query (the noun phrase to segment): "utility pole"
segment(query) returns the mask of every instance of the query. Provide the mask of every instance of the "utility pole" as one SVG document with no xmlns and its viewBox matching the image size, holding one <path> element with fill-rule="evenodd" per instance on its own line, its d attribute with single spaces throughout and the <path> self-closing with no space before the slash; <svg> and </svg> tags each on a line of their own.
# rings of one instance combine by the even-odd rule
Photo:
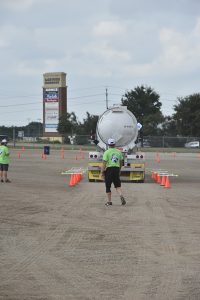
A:
<svg viewBox="0 0 200 300">
<path fill-rule="evenodd" d="M 106 87 L 106 109 L 108 109 L 108 89 Z"/>
</svg>

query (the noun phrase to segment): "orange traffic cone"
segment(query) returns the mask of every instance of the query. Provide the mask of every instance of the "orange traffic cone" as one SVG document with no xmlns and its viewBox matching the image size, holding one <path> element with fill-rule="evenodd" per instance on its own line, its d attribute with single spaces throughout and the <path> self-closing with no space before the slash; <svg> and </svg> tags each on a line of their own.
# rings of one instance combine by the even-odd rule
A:
<svg viewBox="0 0 200 300">
<path fill-rule="evenodd" d="M 198 153 L 198 158 L 200 158 L 200 153 Z"/>
<path fill-rule="evenodd" d="M 75 181 L 75 174 L 71 174 L 69 185 L 70 186 L 75 186 L 76 182 Z"/>
<path fill-rule="evenodd" d="M 156 162 L 159 163 L 160 163 L 160 155 L 158 154 L 156 158 Z"/>
<path fill-rule="evenodd" d="M 76 175 L 77 183 L 80 181 L 80 174 L 78 172 Z"/>
<path fill-rule="evenodd" d="M 169 176 L 166 176 L 166 180 L 164 188 L 170 188 L 170 185 Z"/>
<path fill-rule="evenodd" d="M 18 152 L 18 158 L 20 158 L 21 154 L 20 156 L 20 152 Z"/>
<path fill-rule="evenodd" d="M 159 185 L 164 186 L 165 186 L 166 180 L 166 176 L 164 175 L 162 177 L 161 184 Z"/>
<path fill-rule="evenodd" d="M 23 152 L 25 148 L 23 147 L 25 146 L 22 146 L 22 150 Z"/>
<path fill-rule="evenodd" d="M 158 172 L 157 177 L 157 181 L 156 182 L 160 184 L 161 182 L 160 174 Z"/>
<path fill-rule="evenodd" d="M 80 180 L 79 174 L 77 173 L 75 174 L 76 182 L 77 184 Z"/>
<path fill-rule="evenodd" d="M 152 173 L 151 178 L 154 179 L 155 175 L 153 170 Z"/>
<path fill-rule="evenodd" d="M 46 160 L 44 159 L 46 159 L 46 154 L 42 153 L 42 157 L 41 155 L 42 159 Z"/>
<path fill-rule="evenodd" d="M 176 152 L 173 152 L 172 154 L 175 159 L 176 156 Z"/>
<path fill-rule="evenodd" d="M 157 178 L 158 174 L 156 171 L 154 174 L 154 181 L 157 182 Z"/>
</svg>

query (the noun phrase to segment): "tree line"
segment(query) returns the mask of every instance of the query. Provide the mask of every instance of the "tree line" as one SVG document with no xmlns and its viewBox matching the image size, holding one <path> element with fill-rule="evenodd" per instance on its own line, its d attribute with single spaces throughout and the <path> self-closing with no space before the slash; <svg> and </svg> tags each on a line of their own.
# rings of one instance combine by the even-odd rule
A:
<svg viewBox="0 0 200 300">
<path fill-rule="evenodd" d="M 126 92 L 121 99 L 121 105 L 127 106 L 127 107 L 135 116 L 137 120 L 142 126 L 141 133 L 145 136 L 170 136 L 174 137 L 181 136 L 187 136 L 200 137 L 200 94 L 198 93 L 183 97 L 178 97 L 176 106 L 174 104 L 174 113 L 170 116 L 164 116 L 161 110 L 162 104 L 160 100 L 160 96 L 152 87 L 142 85 L 136 87 L 132 90 Z M 99 115 L 91 115 L 87 111 L 86 116 L 82 123 L 77 121 L 77 118 L 74 112 L 67 114 L 60 118 L 58 129 L 59 132 L 64 135 L 69 133 L 86 134 L 90 134 L 95 132 Z"/>
<path fill-rule="evenodd" d="M 170 116 L 164 116 L 161 110 L 162 106 L 160 99 L 160 95 L 150 86 L 141 85 L 136 87 L 132 90 L 127 91 L 121 98 L 121 105 L 127 106 L 127 107 L 135 116 L 138 122 L 142 124 L 141 135 L 146 136 L 189 136 L 200 137 L 200 93 L 196 93 L 185 97 L 178 97 L 176 106 L 174 104 L 174 113 Z M 60 134 L 66 137 L 70 135 L 94 135 L 96 130 L 96 125 L 98 121 L 99 115 L 90 114 L 87 110 L 85 117 L 81 123 L 74 112 L 66 112 L 59 120 L 58 128 L 57 129 Z M 32 122 L 27 125 L 19 127 L 15 126 L 15 132 L 24 131 L 25 136 L 31 136 L 38 137 L 42 136 L 42 123 L 38 122 Z M 12 138 L 13 135 L 13 127 L 0 126 L 0 135 L 5 134 Z"/>
</svg>

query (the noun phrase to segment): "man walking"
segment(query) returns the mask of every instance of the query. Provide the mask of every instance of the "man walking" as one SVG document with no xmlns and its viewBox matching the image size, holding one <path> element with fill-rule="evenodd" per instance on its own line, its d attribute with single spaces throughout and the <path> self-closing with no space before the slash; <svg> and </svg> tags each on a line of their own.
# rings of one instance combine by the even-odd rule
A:
<svg viewBox="0 0 200 300">
<path fill-rule="evenodd" d="M 5 139 L 3 139 L 0 146 L 0 172 L 1 182 L 12 182 L 7 178 L 7 174 L 9 165 L 9 150 L 7 146 L 7 140 Z"/>
<path fill-rule="evenodd" d="M 115 147 L 115 140 L 111 138 L 108 141 L 108 143 L 109 149 L 104 152 L 103 159 L 103 163 L 101 171 L 102 176 L 105 177 L 106 195 L 107 193 L 108 202 L 107 200 L 106 206 L 108 206 L 112 205 L 111 196 L 111 187 L 112 183 L 113 183 L 116 190 L 119 195 L 121 200 L 121 204 L 125 206 L 126 202 L 122 193 L 121 187 L 120 172 L 122 165 L 123 156 L 121 152 L 117 149 Z"/>
</svg>

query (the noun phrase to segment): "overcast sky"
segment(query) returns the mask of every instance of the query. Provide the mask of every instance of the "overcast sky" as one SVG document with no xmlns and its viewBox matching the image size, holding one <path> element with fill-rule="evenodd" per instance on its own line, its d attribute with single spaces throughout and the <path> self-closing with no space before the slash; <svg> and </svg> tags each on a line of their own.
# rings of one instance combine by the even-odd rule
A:
<svg viewBox="0 0 200 300">
<path fill-rule="evenodd" d="M 67 72 L 68 100 L 68 111 L 76 113 L 80 121 L 86 116 L 86 111 L 92 114 L 102 114 L 106 107 L 105 98 L 105 89 L 108 88 L 108 95 L 109 105 L 120 103 L 121 97 L 125 92 L 143 84 L 152 87 L 160 96 L 163 115 L 169 115 L 173 114 L 173 107 L 177 102 L 177 97 L 184 97 L 193 93 L 200 92 L 200 0 L 61 0 L 0 0 L 0 125 L 26 125 L 30 122 L 42 120 L 42 95 L 43 73 L 50 72 Z"/>
</svg>

